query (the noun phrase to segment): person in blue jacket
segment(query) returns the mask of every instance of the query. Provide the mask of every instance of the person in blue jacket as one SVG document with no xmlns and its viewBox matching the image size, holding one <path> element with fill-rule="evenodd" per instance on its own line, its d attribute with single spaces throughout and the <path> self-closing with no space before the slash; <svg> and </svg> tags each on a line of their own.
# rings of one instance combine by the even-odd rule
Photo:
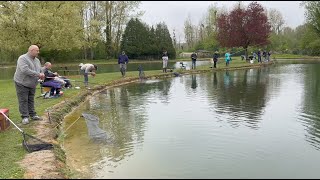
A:
<svg viewBox="0 0 320 180">
<path fill-rule="evenodd" d="M 231 60 L 231 55 L 228 50 L 225 54 L 225 58 L 226 66 L 229 66 L 229 64 Z"/>
<path fill-rule="evenodd" d="M 125 77 L 127 66 L 129 60 L 127 54 L 126 56 L 125 51 L 122 51 L 122 53 L 119 57 L 118 59 L 118 63 L 120 66 L 120 71 L 122 75 L 122 77 Z"/>
</svg>

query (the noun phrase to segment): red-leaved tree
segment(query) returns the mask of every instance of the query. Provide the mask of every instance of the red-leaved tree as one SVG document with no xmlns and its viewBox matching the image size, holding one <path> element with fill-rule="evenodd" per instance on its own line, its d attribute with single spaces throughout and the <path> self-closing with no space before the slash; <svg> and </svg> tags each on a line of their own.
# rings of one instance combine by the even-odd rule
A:
<svg viewBox="0 0 320 180">
<path fill-rule="evenodd" d="M 268 21 L 268 19 L 263 7 L 256 2 L 251 2 L 246 9 L 242 9 L 238 6 L 229 13 L 221 14 L 217 19 L 218 32 L 217 39 L 221 46 L 230 48 L 233 47 L 243 47 L 245 50 L 245 55 L 247 58 L 247 48 L 250 46 L 261 46 L 269 44 L 268 38 L 271 31 L 271 27 Z"/>
</svg>

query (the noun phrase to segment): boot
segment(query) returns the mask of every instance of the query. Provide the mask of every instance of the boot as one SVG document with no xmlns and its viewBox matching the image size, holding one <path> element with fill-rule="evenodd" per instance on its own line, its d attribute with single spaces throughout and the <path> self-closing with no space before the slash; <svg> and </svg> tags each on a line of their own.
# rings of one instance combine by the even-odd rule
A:
<svg viewBox="0 0 320 180">
<path fill-rule="evenodd" d="M 167 68 L 164 68 L 165 72 L 166 74 L 167 72 Z"/>
</svg>

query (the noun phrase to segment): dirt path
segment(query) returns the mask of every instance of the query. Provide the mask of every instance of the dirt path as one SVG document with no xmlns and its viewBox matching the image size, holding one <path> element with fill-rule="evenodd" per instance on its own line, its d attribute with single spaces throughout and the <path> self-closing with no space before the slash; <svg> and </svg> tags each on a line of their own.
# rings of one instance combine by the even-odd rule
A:
<svg viewBox="0 0 320 180">
<path fill-rule="evenodd" d="M 27 154 L 22 161 L 18 162 L 25 170 L 24 178 L 29 179 L 65 179 L 64 175 L 59 170 L 65 165 L 57 159 L 54 154 L 53 150 L 45 150 L 41 151 L 38 151 Z M 43 114 L 43 120 L 41 121 L 35 122 L 36 126 L 35 127 L 37 134 L 34 136 L 46 142 L 54 144 L 59 144 L 54 140 L 55 134 L 51 127 L 47 126 L 51 124 L 49 124 L 48 116 Z"/>
</svg>

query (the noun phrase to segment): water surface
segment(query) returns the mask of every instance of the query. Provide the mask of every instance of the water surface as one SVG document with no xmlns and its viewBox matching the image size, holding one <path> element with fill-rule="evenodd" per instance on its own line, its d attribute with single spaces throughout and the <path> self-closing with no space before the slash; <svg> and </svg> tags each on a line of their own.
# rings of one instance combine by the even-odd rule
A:
<svg viewBox="0 0 320 180">
<path fill-rule="evenodd" d="M 82 117 L 68 129 L 64 145 L 68 158 L 68 164 L 80 173 L 82 177 L 99 178 L 319 178 L 318 165 L 320 161 L 320 85 L 320 64 L 294 64 L 225 72 L 214 72 L 202 74 L 182 76 L 170 79 L 142 82 L 109 89 L 92 98 L 66 117 L 65 129 L 73 123 L 83 111 L 98 116 L 100 120 L 99 127 L 106 131 L 112 142 L 108 143 L 97 143 L 90 139 L 85 121 Z"/>
</svg>

